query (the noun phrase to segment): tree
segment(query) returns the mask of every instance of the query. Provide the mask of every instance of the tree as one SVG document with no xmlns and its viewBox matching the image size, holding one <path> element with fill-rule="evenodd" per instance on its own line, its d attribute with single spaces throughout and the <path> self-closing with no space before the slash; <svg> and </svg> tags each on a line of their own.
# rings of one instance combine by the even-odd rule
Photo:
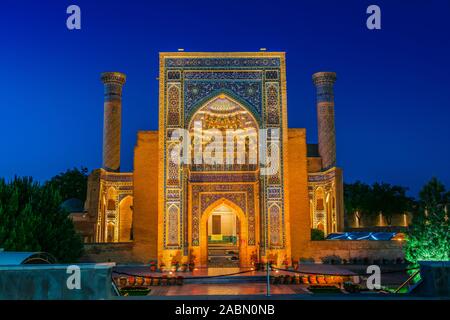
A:
<svg viewBox="0 0 450 320">
<path fill-rule="evenodd" d="M 404 249 L 406 259 L 414 265 L 419 261 L 426 260 L 448 261 L 450 258 L 450 228 L 449 217 L 447 211 L 449 193 L 445 191 L 445 186 L 434 177 L 423 187 L 419 194 L 419 202 L 418 211 L 414 216 L 412 225 L 408 232 Z"/>
<path fill-rule="evenodd" d="M 359 181 L 354 182 L 356 183 L 350 184 L 344 184 L 344 202 L 347 213 L 355 214 L 359 225 L 361 225 L 361 219 L 363 213 L 368 211 L 369 198 L 370 194 L 370 186 L 366 184 Z"/>
<path fill-rule="evenodd" d="M 369 212 L 373 214 L 381 214 L 385 217 L 386 221 L 389 226 L 392 224 L 392 217 L 396 214 L 403 213 L 411 209 L 413 201 L 412 198 L 406 196 L 407 188 L 400 186 L 392 185 L 385 183 L 376 183 L 372 185 L 372 190 L 370 199 Z"/>
<path fill-rule="evenodd" d="M 414 200 L 406 195 L 407 188 L 401 186 L 386 184 L 388 183 L 375 183 L 371 186 L 358 181 L 352 184 L 344 184 L 344 202 L 346 211 L 355 215 L 359 225 L 361 225 L 361 219 L 363 215 L 378 215 L 382 214 L 385 218 L 388 225 L 392 225 L 392 217 L 396 214 L 400 214 L 405 212 L 411 210 Z"/>
<path fill-rule="evenodd" d="M 420 199 L 419 203 L 422 207 L 426 209 L 426 206 L 438 205 L 442 205 L 447 208 L 450 201 L 450 191 L 446 192 L 445 186 L 434 176 L 422 189 L 419 194 L 419 199 Z"/>
<path fill-rule="evenodd" d="M 76 168 L 70 169 L 65 172 L 59 174 L 55 176 L 45 183 L 49 185 L 58 190 L 60 194 L 63 201 L 73 198 L 80 199 L 83 203 L 86 199 L 88 173 L 88 169 L 84 167 L 79 168 L 81 169 Z"/>
<path fill-rule="evenodd" d="M 44 251 L 52 254 L 61 262 L 76 262 L 82 253 L 83 245 L 80 237 L 75 231 L 73 224 L 67 213 L 61 207 L 61 197 L 59 192 L 50 184 L 41 185 L 30 178 L 16 178 L 7 184 L 4 179 L 0 179 L 0 246 L 8 251 Z"/>
</svg>

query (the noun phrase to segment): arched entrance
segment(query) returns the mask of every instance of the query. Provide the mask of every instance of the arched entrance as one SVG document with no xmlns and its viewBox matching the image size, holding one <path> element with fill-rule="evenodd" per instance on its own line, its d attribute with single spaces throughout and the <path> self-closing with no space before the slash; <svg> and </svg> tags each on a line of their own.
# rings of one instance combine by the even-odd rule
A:
<svg viewBox="0 0 450 320">
<path fill-rule="evenodd" d="M 233 209 L 223 203 L 214 209 L 209 217 L 207 224 L 208 240 L 208 267 L 239 267 L 239 247 L 240 243 L 239 239 L 240 235 L 240 222 Z"/>
<path fill-rule="evenodd" d="M 119 242 L 127 242 L 132 240 L 131 233 L 132 228 L 133 208 L 133 196 L 127 196 L 121 200 L 119 204 Z"/>
<path fill-rule="evenodd" d="M 221 198 L 209 206 L 202 214 L 200 232 L 200 262 L 202 266 L 217 267 L 238 267 L 247 265 L 247 223 L 245 215 L 241 208 L 228 199 Z"/>
</svg>

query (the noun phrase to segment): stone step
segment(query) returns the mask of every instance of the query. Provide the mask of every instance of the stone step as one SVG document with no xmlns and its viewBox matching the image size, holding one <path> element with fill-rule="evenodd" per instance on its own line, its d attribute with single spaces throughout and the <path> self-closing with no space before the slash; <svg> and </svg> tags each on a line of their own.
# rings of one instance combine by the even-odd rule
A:
<svg viewBox="0 0 450 320">
<path fill-rule="evenodd" d="M 237 252 L 230 253 L 226 252 L 218 251 L 210 251 L 208 252 L 209 256 L 219 256 L 217 255 L 224 256 L 239 256 L 239 253 Z"/>
</svg>

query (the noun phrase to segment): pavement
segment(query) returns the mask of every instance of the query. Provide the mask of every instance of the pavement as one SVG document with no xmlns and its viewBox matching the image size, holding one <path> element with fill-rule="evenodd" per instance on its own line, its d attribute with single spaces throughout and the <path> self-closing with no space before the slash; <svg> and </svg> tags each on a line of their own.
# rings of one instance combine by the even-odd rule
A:
<svg viewBox="0 0 450 320">
<path fill-rule="evenodd" d="M 164 275 L 171 277 L 182 276 L 185 280 L 183 285 L 157 286 L 152 286 L 148 297 L 186 297 L 191 296 L 200 298 L 205 296 L 214 297 L 239 296 L 243 298 L 247 297 L 260 298 L 265 297 L 267 293 L 266 280 L 266 271 L 256 271 L 249 268 L 207 268 L 201 269 L 197 268 L 192 272 L 150 272 L 149 266 L 129 266 L 123 265 L 114 267 L 114 271 L 119 273 L 112 274 L 116 277 L 128 274 L 151 277 L 160 277 Z M 365 274 L 368 266 L 356 265 L 335 265 L 313 264 L 300 265 L 298 270 L 305 273 L 324 274 L 335 274 L 352 276 L 356 280 L 362 280 L 357 274 Z M 384 286 L 396 287 L 407 279 L 408 275 L 404 272 L 405 266 L 399 265 L 393 265 L 391 266 L 381 266 L 382 278 L 382 282 Z M 285 297 L 312 296 L 305 284 L 288 284 L 286 285 L 270 284 L 270 292 L 272 296 Z M 279 270 L 270 272 L 272 276 L 287 274 L 294 275 L 294 273 Z M 364 294 L 363 297 L 368 297 L 368 294 Z M 331 297 L 337 297 L 334 293 Z M 216 276 L 229 275 L 222 277 Z"/>
<path fill-rule="evenodd" d="M 262 283 L 248 283 L 244 284 L 187 284 L 180 286 L 160 286 L 152 287 L 149 296 L 224 296 L 249 295 L 261 297 L 267 294 L 266 284 Z M 282 294 L 286 295 L 301 294 L 309 294 L 306 289 L 306 285 L 270 285 L 270 293 L 273 295 L 278 295 Z"/>
</svg>

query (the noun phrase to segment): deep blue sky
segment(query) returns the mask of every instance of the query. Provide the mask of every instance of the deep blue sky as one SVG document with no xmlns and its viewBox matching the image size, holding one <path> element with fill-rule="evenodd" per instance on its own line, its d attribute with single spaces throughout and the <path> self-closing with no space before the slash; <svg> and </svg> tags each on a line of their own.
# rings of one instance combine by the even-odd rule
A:
<svg viewBox="0 0 450 320">
<path fill-rule="evenodd" d="M 158 52 L 183 48 L 187 51 L 256 51 L 263 46 L 272 51 L 287 51 L 288 111 L 289 127 L 306 127 L 308 143 L 317 142 L 314 88 L 310 76 L 317 71 L 336 71 L 338 78 L 335 89 L 338 164 L 343 167 L 345 180 L 350 182 L 358 179 L 367 182 L 384 181 L 410 187 L 413 196 L 433 174 L 450 186 L 449 158 L 450 80 L 450 1 L 280 1 L 179 1 L 61 1 L 2 1 L 0 12 L 0 90 L 1 98 L 0 135 L 0 176 L 28 175 L 44 180 L 71 167 L 84 165 L 91 169 L 101 166 L 103 99 L 103 91 L 99 76 L 102 71 L 123 71 L 128 77 L 123 96 L 122 167 L 125 172 L 131 170 L 137 130 L 157 129 L 157 96 Z M 66 27 L 66 7 L 71 4 L 80 5 L 82 13 L 82 30 L 70 32 Z M 382 9 L 382 30 L 371 31 L 366 28 L 366 7 L 377 3 Z"/>
</svg>

